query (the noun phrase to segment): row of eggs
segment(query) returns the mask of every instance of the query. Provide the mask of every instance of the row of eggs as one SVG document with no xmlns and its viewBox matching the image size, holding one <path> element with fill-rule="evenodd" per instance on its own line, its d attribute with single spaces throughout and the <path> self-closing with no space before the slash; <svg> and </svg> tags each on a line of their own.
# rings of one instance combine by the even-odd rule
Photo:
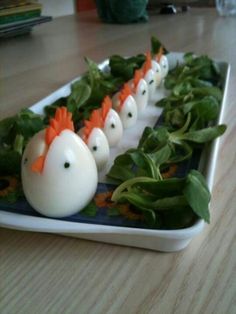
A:
<svg viewBox="0 0 236 314">
<path fill-rule="evenodd" d="M 143 96 L 150 98 L 158 85 L 159 72 L 161 73 L 160 82 L 164 78 L 168 71 L 168 63 L 166 57 L 163 56 L 159 65 L 151 60 L 151 66 L 144 74 L 144 78 L 139 80 L 136 94 L 130 95 L 125 100 L 126 104 L 120 105 L 118 100 L 125 96 L 126 92 L 114 96 L 112 101 L 117 111 L 110 108 L 109 99 L 106 97 L 104 108 L 94 112 L 90 121 L 85 122 L 85 129 L 80 131 L 80 136 L 74 132 L 74 127 L 71 113 L 64 107 L 58 108 L 54 117 L 47 128 L 34 135 L 28 143 L 22 156 L 21 171 L 22 184 L 25 197 L 31 206 L 38 212 L 43 215 L 50 217 L 64 217 L 72 215 L 83 209 L 93 198 L 97 188 L 98 180 L 98 170 L 104 163 L 109 156 L 109 145 L 114 146 L 122 138 L 123 128 L 131 127 L 137 118 L 138 112 L 145 109 L 146 104 L 143 104 Z M 106 115 L 108 122 L 104 123 L 103 130 L 100 128 L 93 128 L 93 123 L 95 120 L 99 121 L 102 115 Z M 95 149 L 100 145 L 101 137 L 106 144 L 108 153 L 104 160 L 104 148 L 101 150 Z M 130 105 L 135 108 L 130 117 Z M 128 84 L 132 89 L 133 80 Z M 94 131 L 102 136 L 93 135 Z M 117 131 L 115 136 L 113 131 Z M 142 93 L 145 89 L 146 93 Z"/>
<path fill-rule="evenodd" d="M 136 70 L 134 78 L 124 85 L 123 89 L 115 94 L 111 101 L 108 96 L 104 98 L 101 110 L 96 110 L 91 114 L 90 121 L 85 121 L 85 126 L 78 133 L 84 140 L 88 146 L 94 157 L 98 170 L 101 170 L 108 162 L 110 154 L 109 148 L 117 145 L 121 139 L 123 134 L 123 130 L 131 127 L 135 125 L 139 116 L 145 109 L 149 101 L 153 99 L 156 89 L 167 75 L 169 67 L 167 57 L 163 55 L 160 59 L 160 64 L 155 60 L 151 60 L 151 56 L 147 54 L 147 60 L 144 66 L 144 70 Z M 91 126 L 92 130 L 89 136 L 85 136 L 86 130 L 86 123 L 88 128 Z M 96 117 L 96 114 L 101 116 L 101 122 L 98 121 L 100 117 Z M 103 108 L 109 108 L 107 110 Z M 104 115 L 103 112 L 107 112 Z"/>
</svg>

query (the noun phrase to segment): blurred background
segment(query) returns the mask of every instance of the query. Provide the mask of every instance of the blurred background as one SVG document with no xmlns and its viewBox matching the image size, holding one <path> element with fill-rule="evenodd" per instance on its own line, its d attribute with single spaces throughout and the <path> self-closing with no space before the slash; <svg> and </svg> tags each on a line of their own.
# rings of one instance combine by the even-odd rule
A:
<svg viewBox="0 0 236 314">
<path fill-rule="evenodd" d="M 8 37 L 30 33 L 33 27 L 39 24 L 51 21 L 52 18 L 74 14 L 79 12 L 97 9 L 98 15 L 102 22 L 111 23 L 119 23 L 124 24 L 129 23 L 148 22 L 148 15 L 167 14 L 185 12 L 189 10 L 191 6 L 214 6 L 215 0 L 128 0 L 46 0 L 0 0 L 0 38 Z"/>
<path fill-rule="evenodd" d="M 41 0 L 39 1 L 43 6 L 42 13 L 46 15 L 50 15 L 54 17 L 72 14 L 78 12 L 94 9 L 96 8 L 95 0 Z M 182 1 L 177 1 L 179 0 L 173 1 L 149 0 L 147 8 L 151 10 L 160 8 L 163 3 L 172 3 L 178 6 L 185 4 L 192 6 L 196 6 L 200 7 L 207 6 L 214 6 L 216 1 L 212 0 Z"/>
</svg>

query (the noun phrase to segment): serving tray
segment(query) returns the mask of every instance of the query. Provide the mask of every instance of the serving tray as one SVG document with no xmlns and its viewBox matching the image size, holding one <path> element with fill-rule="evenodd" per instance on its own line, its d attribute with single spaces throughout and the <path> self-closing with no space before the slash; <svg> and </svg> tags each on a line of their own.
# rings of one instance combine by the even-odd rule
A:
<svg viewBox="0 0 236 314">
<path fill-rule="evenodd" d="M 103 204 L 98 205 L 98 211 L 96 216 L 90 217 L 79 213 L 75 215 L 61 219 L 55 219 L 43 217 L 31 208 L 29 204 L 24 199 L 18 201 L 14 204 L 0 203 L 0 226 L 20 230 L 61 234 L 90 240 L 129 246 L 139 247 L 166 252 L 171 252 L 180 250 L 186 247 L 194 236 L 198 234 L 203 230 L 204 224 L 203 220 L 199 219 L 189 228 L 174 230 L 167 230 L 149 229 L 138 219 L 128 219 L 124 216 L 115 216 L 106 214 L 109 208 L 104 208 Z M 106 174 L 113 163 L 116 156 L 124 152 L 129 148 L 137 146 L 139 139 L 145 127 L 156 125 L 161 114 L 161 109 L 154 106 L 156 101 L 166 96 L 168 92 L 161 86 L 156 93 L 154 101 L 150 102 L 147 108 L 134 127 L 130 129 L 125 130 L 122 140 L 118 146 L 111 149 L 111 155 L 109 163 L 103 171 L 99 173 L 99 182 L 96 197 L 98 198 L 108 195 L 115 187 L 107 181 Z M 219 139 L 217 139 L 210 144 L 203 151 L 200 158 L 197 162 L 198 168 L 205 176 L 210 191 L 212 191 L 214 175 L 219 145 Z M 58 98 L 68 96 L 71 90 L 70 85 L 81 77 L 78 77 L 62 87 L 30 108 L 36 113 L 43 114 L 43 108 L 57 100 Z M 217 123 L 222 123 L 225 108 L 229 77 L 230 67 L 226 62 L 217 62 L 224 81 L 223 88 L 223 96 L 220 112 Z M 173 52 L 168 54 L 168 60 L 171 68 L 175 67 L 177 63 L 183 62 L 183 53 L 175 53 Z M 108 71 L 108 59 L 99 65 L 100 69 L 104 71 Z M 190 168 L 197 166 L 194 158 L 191 162 L 196 164 L 189 165 Z"/>
</svg>

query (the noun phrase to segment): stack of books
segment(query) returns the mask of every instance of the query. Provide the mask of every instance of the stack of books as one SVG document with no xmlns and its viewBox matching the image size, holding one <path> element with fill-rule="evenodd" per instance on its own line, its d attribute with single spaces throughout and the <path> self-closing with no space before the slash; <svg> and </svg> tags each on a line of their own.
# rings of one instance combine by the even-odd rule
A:
<svg viewBox="0 0 236 314">
<path fill-rule="evenodd" d="M 30 0 L 0 0 L 0 37 L 7 37 L 14 36 L 27 33 L 31 31 L 33 26 L 46 22 L 50 21 L 52 18 L 49 16 L 42 16 L 41 13 L 42 9 L 42 5 L 36 1 Z"/>
</svg>

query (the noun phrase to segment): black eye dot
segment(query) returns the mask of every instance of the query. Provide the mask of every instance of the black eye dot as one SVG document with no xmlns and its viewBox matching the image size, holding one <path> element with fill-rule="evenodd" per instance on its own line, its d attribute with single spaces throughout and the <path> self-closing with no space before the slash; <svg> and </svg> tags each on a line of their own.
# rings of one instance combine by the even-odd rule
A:
<svg viewBox="0 0 236 314">
<path fill-rule="evenodd" d="M 92 147 L 93 151 L 97 151 L 97 146 L 94 146 Z"/>
<path fill-rule="evenodd" d="M 166 65 L 163 65 L 163 68 L 166 68 Z"/>
<path fill-rule="evenodd" d="M 156 71 L 158 74 L 159 70 L 159 69 L 157 69 Z"/>
<path fill-rule="evenodd" d="M 25 158 L 23 163 L 26 164 L 28 162 L 28 158 Z"/>
<path fill-rule="evenodd" d="M 70 167 L 70 163 L 69 162 L 65 162 L 64 164 L 64 168 L 69 168 Z"/>
<path fill-rule="evenodd" d="M 149 83 L 149 85 L 153 84 L 154 82 L 154 80 L 151 80 Z"/>
<path fill-rule="evenodd" d="M 128 115 L 128 117 L 132 118 L 131 117 L 133 116 L 131 112 L 129 112 Z"/>
<path fill-rule="evenodd" d="M 111 125 L 111 128 L 115 128 L 115 124 L 113 122 Z"/>
<path fill-rule="evenodd" d="M 146 91 L 147 90 L 143 90 L 142 95 L 145 95 Z"/>
</svg>

